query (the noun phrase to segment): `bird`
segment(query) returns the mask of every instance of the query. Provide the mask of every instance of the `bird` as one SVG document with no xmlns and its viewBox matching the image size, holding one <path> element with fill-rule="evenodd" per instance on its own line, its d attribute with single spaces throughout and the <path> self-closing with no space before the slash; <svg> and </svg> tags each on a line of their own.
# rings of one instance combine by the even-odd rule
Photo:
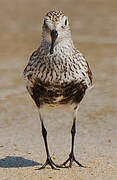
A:
<svg viewBox="0 0 117 180">
<path fill-rule="evenodd" d="M 86 93 L 86 91 L 92 87 L 93 81 L 92 83 L 93 78 L 91 70 L 88 63 L 85 58 L 82 54 L 74 45 L 72 40 L 70 27 L 68 17 L 64 15 L 63 11 L 57 10 L 52 10 L 47 12 L 44 18 L 42 28 L 42 37 L 40 46 L 33 52 L 23 72 L 23 79 L 25 83 L 27 89 L 30 95 L 34 101 L 38 109 L 42 130 L 42 135 L 44 142 L 47 157 L 45 162 L 39 169 L 44 169 L 48 164 L 52 169 L 65 168 L 71 168 L 73 163 L 73 162 L 82 167 L 86 167 L 76 160 L 74 153 L 74 146 L 76 130 L 76 125 L 77 113 L 79 105 L 83 98 Z M 73 114 L 73 122 L 71 130 L 72 143 L 71 144 L 71 150 L 67 160 L 59 165 L 54 162 L 51 157 L 48 144 L 47 131 L 46 127 L 44 122 L 43 113 L 42 114 L 44 108 L 49 109 L 49 107 L 52 111 L 56 108 L 65 108 L 70 107 Z M 46 113 L 46 111 L 43 112 Z"/>
</svg>

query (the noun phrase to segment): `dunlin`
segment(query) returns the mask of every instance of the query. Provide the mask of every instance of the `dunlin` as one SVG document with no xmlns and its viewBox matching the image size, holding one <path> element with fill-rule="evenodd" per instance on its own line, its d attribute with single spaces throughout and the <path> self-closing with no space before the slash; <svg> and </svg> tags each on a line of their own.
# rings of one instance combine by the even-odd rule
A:
<svg viewBox="0 0 117 180">
<path fill-rule="evenodd" d="M 37 106 L 39 111 L 39 116 L 41 121 L 43 138 L 44 140 L 47 157 L 45 164 L 39 169 L 42 169 L 46 167 L 46 165 L 50 165 L 52 169 L 63 167 L 72 167 L 73 161 L 79 165 L 79 166 L 84 167 L 82 164 L 77 161 L 74 155 L 74 141 L 76 130 L 76 113 L 78 109 L 79 104 L 83 98 L 87 89 L 89 89 L 92 85 L 92 74 L 88 64 L 84 57 L 75 47 L 71 38 L 71 33 L 69 25 L 68 19 L 63 12 L 57 10 L 53 10 L 48 12 L 45 16 L 42 28 L 42 39 L 40 47 L 33 53 L 23 73 L 23 78 L 25 81 L 27 90 L 33 99 Z M 53 109 L 57 107 L 62 108 L 67 107 L 65 106 L 70 106 L 74 113 L 73 120 L 73 124 L 71 129 L 72 143 L 71 147 L 71 151 L 67 160 L 63 164 L 59 165 L 55 164 L 51 158 L 48 146 L 47 137 L 47 131 L 44 124 L 43 117 L 41 112 L 44 107 L 51 108 Z M 69 165 L 67 166 L 68 161 Z"/>
</svg>

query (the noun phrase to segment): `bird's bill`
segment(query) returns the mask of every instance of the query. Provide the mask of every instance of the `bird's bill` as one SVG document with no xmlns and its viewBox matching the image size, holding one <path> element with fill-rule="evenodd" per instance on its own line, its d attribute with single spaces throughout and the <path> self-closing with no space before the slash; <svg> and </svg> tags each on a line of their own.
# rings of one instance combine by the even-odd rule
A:
<svg viewBox="0 0 117 180">
<path fill-rule="evenodd" d="M 57 38 L 58 36 L 58 34 L 56 30 L 52 30 L 51 33 L 51 44 L 50 53 L 53 54 L 54 50 L 54 46 Z"/>
</svg>

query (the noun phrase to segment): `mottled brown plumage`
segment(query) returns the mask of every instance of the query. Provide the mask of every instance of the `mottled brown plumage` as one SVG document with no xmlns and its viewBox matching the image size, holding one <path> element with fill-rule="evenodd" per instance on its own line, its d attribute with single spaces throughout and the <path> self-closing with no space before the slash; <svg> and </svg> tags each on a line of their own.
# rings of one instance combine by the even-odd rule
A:
<svg viewBox="0 0 117 180">
<path fill-rule="evenodd" d="M 53 169 L 53 165 L 54 166 L 58 167 L 50 160 L 50 156 L 48 150 L 46 135 L 46 131 L 43 122 L 41 113 L 41 109 L 46 105 L 50 106 L 54 109 L 57 106 L 66 106 L 71 104 L 74 108 L 74 112 L 78 105 L 81 101 L 85 94 L 86 90 L 92 86 L 92 75 L 91 71 L 87 62 L 81 53 L 75 48 L 71 38 L 71 34 L 68 19 L 61 11 L 51 11 L 46 14 L 44 19 L 44 23 L 42 29 L 42 41 L 40 46 L 32 55 L 23 73 L 23 77 L 25 81 L 28 91 L 31 96 L 39 109 L 41 122 L 42 122 L 42 132 L 46 148 L 47 156 L 47 160 L 45 164 L 42 168 L 44 168 L 48 163 Z M 73 152 L 71 151 L 69 160 L 62 164 L 65 165 L 70 160 L 70 168 L 72 165 L 72 161 L 74 161 L 81 166 L 83 166 L 75 160 Z M 71 133 L 73 138 L 75 134 L 75 122 L 76 116 L 74 120 Z"/>
<path fill-rule="evenodd" d="M 61 11 L 55 10 L 54 12 L 53 10 L 48 12 L 47 13 L 45 16 L 46 17 L 44 18 L 49 17 L 49 19 L 53 22 L 57 22 L 60 18 L 61 17 L 65 16 L 63 15 L 65 14 Z"/>
</svg>

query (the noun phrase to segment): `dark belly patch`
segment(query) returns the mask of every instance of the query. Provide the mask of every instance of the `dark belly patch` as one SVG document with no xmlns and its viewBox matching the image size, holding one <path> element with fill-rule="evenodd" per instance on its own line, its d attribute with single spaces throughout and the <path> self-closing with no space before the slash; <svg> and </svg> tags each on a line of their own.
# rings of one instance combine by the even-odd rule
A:
<svg viewBox="0 0 117 180">
<path fill-rule="evenodd" d="M 81 81 L 81 83 L 71 82 L 71 83 L 64 85 L 59 86 L 57 85 L 53 86 L 53 85 L 39 83 L 34 85 L 31 89 L 31 95 L 37 106 L 39 107 L 45 103 L 54 105 L 55 104 L 60 104 L 75 103 L 79 103 L 82 99 L 84 95 L 87 88 Z"/>
</svg>

